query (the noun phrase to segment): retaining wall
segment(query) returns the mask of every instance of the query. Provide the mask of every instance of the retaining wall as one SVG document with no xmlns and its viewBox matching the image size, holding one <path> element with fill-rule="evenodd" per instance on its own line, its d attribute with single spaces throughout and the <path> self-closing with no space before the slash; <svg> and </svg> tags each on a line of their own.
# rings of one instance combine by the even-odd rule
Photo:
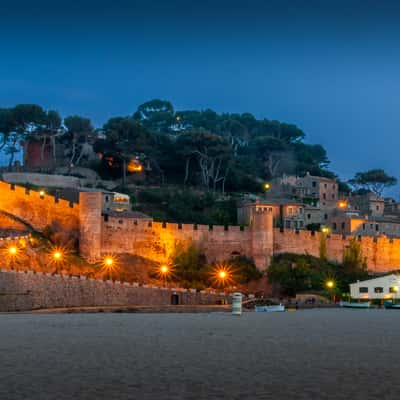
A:
<svg viewBox="0 0 400 400">
<path fill-rule="evenodd" d="M 214 292 L 198 292 L 193 289 L 172 289 L 143 286 L 136 283 L 127 283 L 89 279 L 82 277 L 49 274 L 30 271 L 12 271 L 0 270 L 0 312 L 15 311 L 24 311 L 43 308 L 106 306 L 128 306 L 133 305 L 159 306 L 171 304 L 171 297 L 174 293 L 179 296 L 179 304 L 192 305 L 201 304 L 199 305 L 217 304 L 218 300 L 230 298 L 227 294 Z"/>
</svg>

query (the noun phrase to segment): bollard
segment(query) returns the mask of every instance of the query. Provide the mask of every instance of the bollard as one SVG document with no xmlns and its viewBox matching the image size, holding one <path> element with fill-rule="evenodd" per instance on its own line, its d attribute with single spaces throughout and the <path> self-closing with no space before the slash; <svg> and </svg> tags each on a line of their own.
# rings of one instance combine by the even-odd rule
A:
<svg viewBox="0 0 400 400">
<path fill-rule="evenodd" d="M 232 294 L 232 315 L 241 315 L 242 313 L 242 294 L 238 292 Z"/>
</svg>

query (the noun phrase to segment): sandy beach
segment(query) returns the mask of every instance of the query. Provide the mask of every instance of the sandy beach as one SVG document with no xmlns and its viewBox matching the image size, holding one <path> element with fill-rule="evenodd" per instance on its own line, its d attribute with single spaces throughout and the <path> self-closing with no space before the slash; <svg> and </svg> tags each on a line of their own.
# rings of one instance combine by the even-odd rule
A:
<svg viewBox="0 0 400 400">
<path fill-rule="evenodd" d="M 194 314 L 50 314 L 46 315 L 24 314 L 0 315 L 0 400 L 25 399 L 221 399 L 399 399 L 400 385 L 398 375 L 400 312 L 380 310 L 352 310 L 326 309 L 279 313 L 247 313 L 238 318 L 226 313 Z"/>
</svg>

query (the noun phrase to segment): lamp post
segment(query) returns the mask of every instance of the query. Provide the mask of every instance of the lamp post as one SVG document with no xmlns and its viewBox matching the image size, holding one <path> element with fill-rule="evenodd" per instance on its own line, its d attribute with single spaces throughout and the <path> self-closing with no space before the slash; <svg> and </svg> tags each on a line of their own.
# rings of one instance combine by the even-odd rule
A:
<svg viewBox="0 0 400 400">
<path fill-rule="evenodd" d="M 63 262 L 64 258 L 64 253 L 60 250 L 59 249 L 55 249 L 52 254 L 52 257 L 54 262 L 56 266 L 56 273 L 60 272 L 59 271 L 59 265 Z"/>
<path fill-rule="evenodd" d="M 331 297 L 331 300 L 333 300 L 333 290 L 335 286 L 335 282 L 332 280 L 328 280 L 325 284 Z"/>
<path fill-rule="evenodd" d="M 159 268 L 158 272 L 163 282 L 164 287 L 168 286 L 167 285 L 167 280 L 171 273 L 171 267 L 165 264 L 162 264 Z"/>
<path fill-rule="evenodd" d="M 394 286 L 392 289 L 393 293 L 392 291 L 393 294 L 392 299 L 392 303 L 395 304 L 396 295 L 398 292 L 398 288 L 399 290 L 398 286 Z"/>
<path fill-rule="evenodd" d="M 215 274 L 218 284 L 223 287 L 227 285 L 231 280 L 232 279 L 231 274 L 227 269 L 218 269 Z"/>
<path fill-rule="evenodd" d="M 106 256 L 103 261 L 103 267 L 108 274 L 108 279 L 111 280 L 111 276 L 112 270 L 113 270 L 115 265 L 115 261 L 113 257 L 109 256 Z"/>
<path fill-rule="evenodd" d="M 14 269 L 15 264 L 15 260 L 18 255 L 18 248 L 14 245 L 10 245 L 7 250 L 8 256 L 10 260 L 11 269 Z"/>
</svg>

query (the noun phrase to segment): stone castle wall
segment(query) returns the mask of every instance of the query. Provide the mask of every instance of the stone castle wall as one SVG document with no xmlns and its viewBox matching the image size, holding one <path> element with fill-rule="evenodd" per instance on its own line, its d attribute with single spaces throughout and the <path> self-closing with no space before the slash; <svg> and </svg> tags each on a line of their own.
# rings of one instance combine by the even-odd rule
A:
<svg viewBox="0 0 400 400">
<path fill-rule="evenodd" d="M 239 226 L 228 227 L 220 226 L 209 227 L 204 225 L 182 224 L 153 222 L 149 223 L 141 220 L 113 218 L 110 217 L 102 222 L 101 247 L 103 253 L 131 253 L 160 262 L 167 262 L 178 246 L 188 247 L 192 242 L 205 254 L 209 262 L 226 260 L 235 255 L 242 254 L 250 254 L 252 247 L 252 231 L 248 228 L 241 230 Z"/>
<path fill-rule="evenodd" d="M 42 199 L 38 191 L 28 190 L 19 186 L 10 184 L 0 181 L 0 211 L 11 214 L 24 221 L 35 229 L 41 231 L 47 226 L 55 222 L 59 223 L 66 229 L 71 230 L 75 230 L 79 228 L 79 205 L 70 203 L 70 202 L 45 194 Z"/>
<path fill-rule="evenodd" d="M 390 239 L 386 237 L 379 237 L 377 238 L 362 236 L 356 237 L 360 244 L 363 256 L 366 257 L 367 263 L 369 270 L 376 272 L 385 272 L 400 269 L 400 239 Z M 318 257 L 321 240 L 323 233 L 317 232 L 286 230 L 282 232 L 278 229 L 274 229 L 274 254 L 289 252 L 299 254 L 309 254 Z M 326 236 L 327 258 L 339 262 L 343 261 L 343 254 L 353 236 L 345 236 L 333 234 Z"/>
<path fill-rule="evenodd" d="M 141 286 L 136 283 L 126 283 L 88 279 L 81 277 L 47 274 L 30 271 L 12 271 L 0 270 L 0 312 L 15 311 L 22 311 L 46 308 L 82 307 L 101 306 L 154 306 L 171 305 L 172 295 L 178 295 L 180 304 L 188 305 L 203 304 L 217 304 L 219 300 L 229 300 L 229 296 L 225 293 L 207 292 L 198 292 L 193 289 L 171 289 Z"/>
<path fill-rule="evenodd" d="M 321 233 L 312 233 L 308 231 L 281 230 L 273 228 L 271 213 L 265 211 L 255 213 L 252 225 L 242 229 L 236 226 L 228 227 L 169 223 L 165 224 L 157 222 L 150 223 L 131 218 L 103 216 L 101 193 L 91 192 L 81 192 L 79 205 L 46 195 L 42 199 L 37 191 L 28 191 L 24 188 L 0 182 L 0 210 L 13 215 L 29 224 L 39 231 L 57 220 L 65 229 L 79 230 L 80 253 L 91 262 L 98 260 L 105 254 L 129 253 L 145 257 L 157 262 L 166 262 L 178 246 L 187 246 L 191 243 L 195 243 L 206 256 L 209 262 L 226 260 L 235 255 L 245 255 L 254 258 L 258 268 L 263 269 L 267 268 L 271 255 L 286 252 L 302 254 L 307 253 L 315 256 L 319 256 L 320 237 Z M 400 268 L 400 239 L 389 239 L 385 237 L 374 238 L 362 236 L 360 240 L 362 250 L 371 271 L 384 272 Z M 342 262 L 343 253 L 351 238 L 338 235 L 328 235 L 327 240 L 327 255 L 329 259 Z"/>
</svg>

